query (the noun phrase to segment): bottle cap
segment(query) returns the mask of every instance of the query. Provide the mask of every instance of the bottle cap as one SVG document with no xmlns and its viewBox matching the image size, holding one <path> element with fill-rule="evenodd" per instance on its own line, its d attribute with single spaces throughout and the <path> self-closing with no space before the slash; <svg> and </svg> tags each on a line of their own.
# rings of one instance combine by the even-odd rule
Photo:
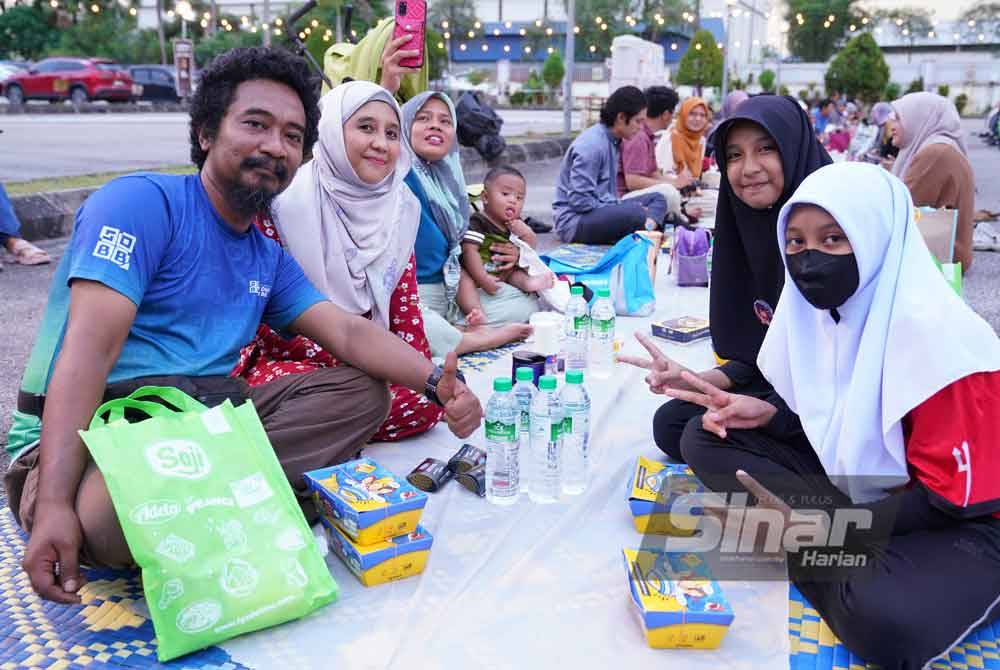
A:
<svg viewBox="0 0 1000 670">
<path fill-rule="evenodd" d="M 509 377 L 502 377 L 494 379 L 493 390 L 497 392 L 507 392 L 511 391 L 512 387 L 512 383 Z"/>
<path fill-rule="evenodd" d="M 549 375 L 544 375 L 540 377 L 539 384 L 539 388 L 543 390 L 555 390 L 557 385 L 557 381 L 555 376 Z"/>
<path fill-rule="evenodd" d="M 571 295 L 578 295 L 582 296 L 584 292 L 582 286 L 572 286 L 571 289 Z"/>
<path fill-rule="evenodd" d="M 610 298 L 610 289 L 607 287 L 602 287 L 597 290 L 598 297 L 605 298 Z"/>
<path fill-rule="evenodd" d="M 566 383 L 571 384 L 582 384 L 584 376 L 582 370 L 572 370 L 567 372 L 566 373 Z"/>
<path fill-rule="evenodd" d="M 523 381 L 534 382 L 534 370 L 529 367 L 520 367 L 516 369 L 515 375 L 517 381 Z"/>
</svg>

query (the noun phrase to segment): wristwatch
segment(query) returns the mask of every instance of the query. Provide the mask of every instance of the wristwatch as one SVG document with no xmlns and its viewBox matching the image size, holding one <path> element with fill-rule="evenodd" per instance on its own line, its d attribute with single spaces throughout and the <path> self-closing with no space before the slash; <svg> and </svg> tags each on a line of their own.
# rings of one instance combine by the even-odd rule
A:
<svg viewBox="0 0 1000 670">
<path fill-rule="evenodd" d="M 429 376 L 425 383 L 424 396 L 429 400 L 440 407 L 444 406 L 437 394 L 437 387 L 444 373 L 442 366 L 436 366 Z M 457 378 L 464 383 L 466 382 L 465 377 L 461 371 L 456 371 Z"/>
</svg>

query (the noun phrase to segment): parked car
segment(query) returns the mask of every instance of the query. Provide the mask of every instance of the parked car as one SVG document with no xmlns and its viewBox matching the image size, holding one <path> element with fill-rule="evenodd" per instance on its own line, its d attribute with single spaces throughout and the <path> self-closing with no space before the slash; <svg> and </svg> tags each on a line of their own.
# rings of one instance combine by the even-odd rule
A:
<svg viewBox="0 0 1000 670">
<path fill-rule="evenodd" d="M 162 101 L 177 102 L 181 100 L 177 93 L 176 82 L 176 69 L 172 66 L 166 66 L 158 65 L 134 65 L 129 67 L 129 72 L 138 90 L 137 99 L 148 101 Z"/>
<path fill-rule="evenodd" d="M 36 62 L 28 71 L 13 74 L 3 85 L 2 93 L 16 106 L 26 100 L 35 99 L 55 101 L 69 99 L 77 106 L 89 100 L 103 100 L 127 102 L 133 98 L 133 80 L 120 64 L 108 59 L 55 57 Z"/>
<path fill-rule="evenodd" d="M 17 73 L 21 71 L 17 68 L 13 66 L 7 65 L 0 63 L 0 87 L 2 87 L 3 83 L 12 76 Z"/>
</svg>

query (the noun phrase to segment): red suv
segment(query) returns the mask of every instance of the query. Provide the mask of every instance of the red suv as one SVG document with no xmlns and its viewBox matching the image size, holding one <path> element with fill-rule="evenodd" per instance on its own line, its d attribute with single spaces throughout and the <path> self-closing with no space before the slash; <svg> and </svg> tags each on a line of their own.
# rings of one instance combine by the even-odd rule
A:
<svg viewBox="0 0 1000 670">
<path fill-rule="evenodd" d="M 133 80 L 126 70 L 114 61 L 103 59 L 56 57 L 39 61 L 27 71 L 14 74 L 3 83 L 3 93 L 12 105 L 19 105 L 27 99 L 40 99 L 53 101 L 69 99 L 77 106 L 91 99 L 128 102 L 133 96 Z"/>
</svg>

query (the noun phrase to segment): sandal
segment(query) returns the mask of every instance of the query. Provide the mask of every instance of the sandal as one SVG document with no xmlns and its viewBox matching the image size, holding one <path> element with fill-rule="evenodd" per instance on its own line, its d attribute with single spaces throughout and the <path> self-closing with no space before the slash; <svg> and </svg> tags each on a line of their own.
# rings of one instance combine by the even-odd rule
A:
<svg viewBox="0 0 1000 670">
<path fill-rule="evenodd" d="M 23 239 L 18 239 L 10 250 L 11 255 L 13 256 L 16 263 L 23 265 L 30 266 L 47 264 L 51 262 L 51 258 L 47 252 L 28 241 Z"/>
</svg>

